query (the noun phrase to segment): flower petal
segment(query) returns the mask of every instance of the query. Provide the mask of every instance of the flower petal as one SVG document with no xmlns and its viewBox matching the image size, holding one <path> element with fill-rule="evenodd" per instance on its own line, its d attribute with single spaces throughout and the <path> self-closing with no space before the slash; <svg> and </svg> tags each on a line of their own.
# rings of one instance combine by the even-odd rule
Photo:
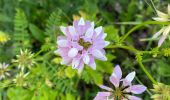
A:
<svg viewBox="0 0 170 100">
<path fill-rule="evenodd" d="M 67 28 L 63 26 L 60 26 L 60 30 L 64 33 L 65 36 L 67 33 Z"/>
<path fill-rule="evenodd" d="M 102 26 L 98 27 L 95 29 L 95 31 L 97 35 L 98 36 L 102 31 Z"/>
<path fill-rule="evenodd" d="M 88 38 L 92 38 L 93 34 L 93 28 L 90 28 L 86 31 L 85 36 Z"/>
<path fill-rule="evenodd" d="M 62 65 L 68 65 L 71 61 L 71 59 L 67 57 L 68 58 L 63 58 L 61 62 Z"/>
<path fill-rule="evenodd" d="M 76 69 L 79 65 L 80 64 L 80 60 L 78 59 L 73 59 L 72 64 L 72 69 Z"/>
<path fill-rule="evenodd" d="M 72 36 L 75 36 L 76 35 L 76 31 L 74 27 L 72 26 L 68 26 L 69 32 Z"/>
<path fill-rule="evenodd" d="M 111 42 L 105 41 L 105 46 L 108 46 L 110 43 Z"/>
<path fill-rule="evenodd" d="M 108 97 L 112 94 L 109 92 L 98 92 L 95 98 L 93 99 L 96 100 L 108 100 Z"/>
<path fill-rule="evenodd" d="M 128 98 L 130 100 L 143 100 L 141 98 L 134 96 L 129 95 Z"/>
<path fill-rule="evenodd" d="M 96 49 L 92 51 L 92 54 L 95 58 L 105 61 L 107 60 L 106 56 L 99 50 Z"/>
<path fill-rule="evenodd" d="M 153 20 L 163 22 L 169 21 L 169 19 L 158 17 L 153 17 Z"/>
<path fill-rule="evenodd" d="M 112 75 L 116 75 L 116 77 L 120 80 L 122 77 L 122 71 L 119 65 L 116 65 L 113 71 Z"/>
<path fill-rule="evenodd" d="M 154 34 L 152 38 L 154 39 L 161 35 L 161 34 L 164 30 L 166 28 L 162 28 L 162 29 L 158 31 L 158 32 Z"/>
<path fill-rule="evenodd" d="M 78 50 L 75 48 L 71 48 L 68 53 L 68 56 L 72 58 L 76 56 L 78 54 Z"/>
<path fill-rule="evenodd" d="M 124 90 L 127 92 L 131 92 L 135 94 L 139 94 L 143 93 L 146 89 L 146 87 L 142 85 L 133 85 Z"/>
<path fill-rule="evenodd" d="M 90 63 L 88 65 L 94 70 L 96 70 L 96 64 L 94 60 L 94 57 L 90 56 Z"/>
<path fill-rule="evenodd" d="M 161 36 L 160 40 L 158 42 L 158 47 L 160 47 L 162 45 L 166 38 L 166 36 L 162 35 L 164 36 Z"/>
<path fill-rule="evenodd" d="M 58 46 L 63 47 L 67 47 L 68 41 L 64 39 L 60 40 L 57 41 Z"/>
<path fill-rule="evenodd" d="M 168 11 L 168 15 L 170 15 L 170 4 L 168 4 L 167 11 Z"/>
<path fill-rule="evenodd" d="M 80 61 L 80 62 L 77 68 L 78 68 L 78 72 L 79 74 L 83 71 L 84 67 L 84 65 L 83 61 Z"/>
<path fill-rule="evenodd" d="M 90 60 L 90 58 L 88 54 L 86 54 L 85 56 L 84 54 L 83 60 L 85 64 L 89 64 Z"/>
<path fill-rule="evenodd" d="M 123 84 L 126 88 L 126 86 L 131 85 L 131 83 L 134 78 L 136 73 L 135 72 L 134 70 L 133 72 L 129 73 L 125 78 L 123 81 Z"/>
<path fill-rule="evenodd" d="M 166 14 L 160 11 L 156 10 L 158 16 L 162 18 L 168 18 L 169 17 L 168 14 Z"/>
<path fill-rule="evenodd" d="M 105 39 L 107 37 L 107 33 L 104 33 L 102 37 L 102 39 Z"/>
<path fill-rule="evenodd" d="M 83 18 L 79 18 L 81 19 L 79 20 L 78 25 L 85 25 L 85 22 Z"/>
<path fill-rule="evenodd" d="M 120 79 L 115 75 L 117 74 L 113 73 L 112 74 L 110 77 L 110 81 L 116 88 L 119 87 Z"/>
<path fill-rule="evenodd" d="M 104 85 L 100 85 L 99 87 L 105 90 L 109 91 L 113 91 L 113 89 Z"/>
</svg>

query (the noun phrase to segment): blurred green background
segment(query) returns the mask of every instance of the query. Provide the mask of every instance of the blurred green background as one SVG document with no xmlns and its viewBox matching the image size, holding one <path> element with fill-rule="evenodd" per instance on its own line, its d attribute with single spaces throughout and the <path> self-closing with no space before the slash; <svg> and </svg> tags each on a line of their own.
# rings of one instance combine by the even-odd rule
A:
<svg viewBox="0 0 170 100">
<path fill-rule="evenodd" d="M 135 57 L 132 53 L 122 49 L 106 49 L 108 60 L 107 62 L 97 61 L 97 70 L 95 71 L 87 67 L 80 76 L 76 71 L 71 69 L 71 67 L 67 67 L 59 64 L 60 58 L 59 56 L 54 54 L 53 52 L 56 48 L 56 39 L 58 35 L 62 35 L 59 29 L 59 25 L 71 25 L 73 21 L 82 17 L 88 20 L 94 21 L 96 26 L 103 26 L 108 35 L 106 40 L 111 42 L 111 44 L 118 43 L 121 36 L 134 26 L 146 21 L 151 21 L 156 14 L 153 6 L 150 0 L 0 0 L 0 31 L 4 32 L 10 39 L 5 43 L 0 43 L 0 62 L 4 62 L 11 64 L 11 74 L 13 74 L 9 78 L 0 82 L 0 100 L 92 100 L 100 89 L 97 85 L 102 83 L 111 86 L 108 79 L 113 69 L 115 64 L 120 64 L 125 75 L 134 70 L 137 72 L 137 76 L 133 82 L 140 83 L 140 82 L 148 87 L 148 89 L 152 88 L 152 84 L 144 73 L 139 67 L 135 59 Z M 34 53 L 38 52 L 41 50 L 43 51 L 35 58 L 36 64 L 32 68 L 27 71 L 31 73 L 23 81 L 29 85 L 26 86 L 18 86 L 12 82 L 15 76 L 19 71 L 16 65 L 11 63 L 12 59 L 18 54 L 20 49 L 28 49 Z M 146 65 L 147 69 L 156 80 L 170 85 L 170 60 L 168 57 L 145 55 L 142 62 Z M 148 25 L 136 31 L 126 39 L 125 44 L 132 46 L 140 50 L 150 50 L 156 46 L 158 42 L 150 41 L 141 41 L 141 39 L 150 37 L 162 27 L 158 25 Z M 168 0 L 153 0 L 156 8 L 164 12 L 165 12 L 167 6 L 170 1 Z M 150 100 L 150 92 L 146 92 L 142 95 L 138 95 L 146 100 Z M 170 43 L 169 39 L 164 43 L 163 47 L 169 47 Z"/>
</svg>

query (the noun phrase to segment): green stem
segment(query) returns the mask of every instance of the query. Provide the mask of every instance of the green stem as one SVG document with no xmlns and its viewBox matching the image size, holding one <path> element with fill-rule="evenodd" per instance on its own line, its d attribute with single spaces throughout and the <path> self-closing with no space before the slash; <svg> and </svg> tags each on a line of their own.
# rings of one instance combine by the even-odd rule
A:
<svg viewBox="0 0 170 100">
<path fill-rule="evenodd" d="M 138 52 L 138 50 L 132 47 L 120 45 L 116 45 L 112 46 L 107 48 L 107 49 L 120 48 L 132 51 L 136 53 Z"/>
<path fill-rule="evenodd" d="M 44 51 L 42 49 L 35 54 L 34 55 L 33 57 L 39 56 L 38 55 L 42 52 Z"/>
<path fill-rule="evenodd" d="M 139 62 L 138 60 L 139 65 L 143 71 L 144 71 L 147 76 L 152 82 L 153 84 L 157 84 L 157 83 L 154 79 L 150 74 L 140 60 Z"/>
<path fill-rule="evenodd" d="M 170 24 L 170 22 L 165 22 L 151 21 L 147 21 L 145 22 L 140 24 L 136 26 L 135 26 L 131 29 L 121 38 L 120 43 L 121 43 L 133 32 L 139 28 L 145 25 L 153 24 L 157 24 L 166 25 Z"/>
</svg>

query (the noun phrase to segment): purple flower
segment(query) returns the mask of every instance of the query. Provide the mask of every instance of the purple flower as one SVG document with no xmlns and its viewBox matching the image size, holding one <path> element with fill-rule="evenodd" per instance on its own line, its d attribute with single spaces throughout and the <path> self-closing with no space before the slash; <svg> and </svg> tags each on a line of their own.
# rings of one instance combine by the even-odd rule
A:
<svg viewBox="0 0 170 100">
<path fill-rule="evenodd" d="M 108 34 L 104 33 L 102 26 L 95 28 L 94 27 L 94 22 L 86 21 L 85 22 L 83 18 L 79 19 L 81 20 L 77 20 L 73 22 L 73 26 L 69 26 L 65 27 L 64 26 L 60 26 L 61 31 L 63 32 L 65 36 L 59 36 L 57 40 L 58 48 L 58 50 L 56 50 L 56 53 L 60 54 L 62 58 L 61 64 L 68 65 L 72 65 L 73 70 L 74 69 L 78 69 L 80 73 L 83 69 L 85 64 L 89 65 L 92 69 L 96 69 L 95 59 L 106 61 L 107 59 L 105 55 L 105 53 L 104 46 L 105 48 L 108 44 L 109 46 L 109 42 L 104 40 L 107 35 Z"/>
<path fill-rule="evenodd" d="M 146 89 L 146 87 L 142 85 L 132 85 L 132 83 L 131 83 L 135 76 L 135 72 L 132 72 L 127 75 L 123 80 L 122 77 L 122 72 L 119 65 L 117 65 L 114 69 L 114 70 L 111 76 L 110 77 L 110 82 L 114 85 L 114 89 L 111 88 L 104 85 L 100 85 L 100 89 L 101 88 L 103 89 L 107 91 L 102 92 L 98 92 L 97 96 L 93 99 L 96 100 L 141 100 L 141 98 L 131 95 L 132 93 L 135 94 L 139 94 L 143 93 Z"/>
</svg>

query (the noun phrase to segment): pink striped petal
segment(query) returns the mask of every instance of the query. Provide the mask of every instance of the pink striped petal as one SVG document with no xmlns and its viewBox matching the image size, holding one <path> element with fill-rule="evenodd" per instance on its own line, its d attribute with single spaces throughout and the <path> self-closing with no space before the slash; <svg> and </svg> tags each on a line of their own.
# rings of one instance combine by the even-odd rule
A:
<svg viewBox="0 0 170 100">
<path fill-rule="evenodd" d="M 136 73 L 134 71 L 130 73 L 124 78 L 126 79 L 123 79 L 123 86 L 125 86 L 125 87 L 129 85 L 131 85 L 131 83 L 134 78 Z"/>
<path fill-rule="evenodd" d="M 116 65 L 113 71 L 113 75 L 114 73 L 119 80 L 122 78 L 122 71 L 119 65 Z"/>
<path fill-rule="evenodd" d="M 139 94 L 143 93 L 146 89 L 146 87 L 142 85 L 133 85 L 124 90 L 127 92 L 131 92 L 135 94 Z"/>
<path fill-rule="evenodd" d="M 92 100 L 108 100 L 108 99 L 108 97 L 112 94 L 109 92 L 98 92 L 98 93 L 94 99 Z M 109 99 L 109 100 L 113 100 L 111 99 Z"/>
<path fill-rule="evenodd" d="M 99 87 L 105 90 L 109 91 L 113 91 L 113 89 L 104 85 L 100 85 Z"/>
<path fill-rule="evenodd" d="M 129 95 L 128 98 L 130 100 L 143 100 L 141 98 L 134 96 Z"/>
<path fill-rule="evenodd" d="M 119 87 L 120 79 L 116 76 L 117 75 L 113 73 L 110 77 L 110 81 L 116 88 Z"/>
</svg>

